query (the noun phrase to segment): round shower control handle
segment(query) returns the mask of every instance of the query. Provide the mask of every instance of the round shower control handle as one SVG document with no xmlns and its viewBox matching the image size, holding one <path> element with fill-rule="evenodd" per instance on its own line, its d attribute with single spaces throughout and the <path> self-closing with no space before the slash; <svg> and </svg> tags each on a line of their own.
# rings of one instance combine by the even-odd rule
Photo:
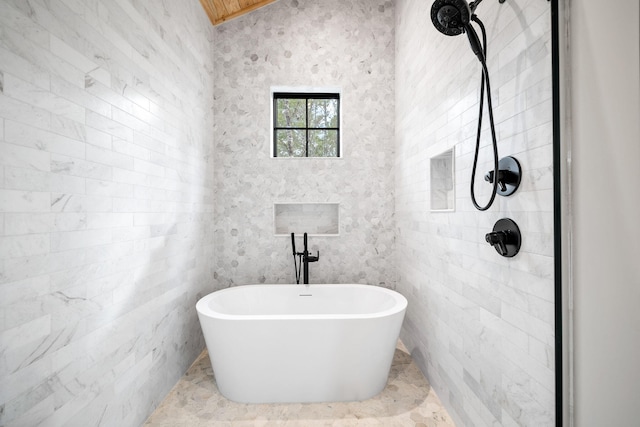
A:
<svg viewBox="0 0 640 427">
<path fill-rule="evenodd" d="M 485 240 L 494 247 L 499 254 L 504 257 L 513 257 L 519 252 L 521 245 L 521 234 L 519 228 L 515 222 L 508 218 L 504 218 L 497 221 L 495 224 L 492 232 L 485 235 Z"/>
<path fill-rule="evenodd" d="M 522 172 L 520 164 L 517 159 L 511 156 L 501 158 L 498 167 L 498 189 L 497 194 L 504 196 L 510 196 L 517 190 L 521 182 Z M 493 183 L 494 179 L 494 171 L 488 171 L 484 178 L 486 182 Z"/>
</svg>

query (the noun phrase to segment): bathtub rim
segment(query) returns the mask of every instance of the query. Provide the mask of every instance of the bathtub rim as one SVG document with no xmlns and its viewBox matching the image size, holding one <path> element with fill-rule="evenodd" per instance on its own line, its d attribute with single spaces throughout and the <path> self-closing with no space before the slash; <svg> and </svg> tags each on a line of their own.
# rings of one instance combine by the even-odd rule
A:
<svg viewBox="0 0 640 427">
<path fill-rule="evenodd" d="M 309 285 L 291 284 L 252 284 L 233 286 L 212 292 L 200 298 L 196 304 L 196 309 L 198 314 L 209 318 L 223 320 L 235 320 L 239 321 L 244 320 L 322 320 L 350 320 L 382 318 L 402 313 L 406 310 L 408 303 L 407 299 L 397 291 L 374 285 L 347 283 L 349 284 L 313 284 Z M 249 288 L 268 287 L 266 286 L 299 288 L 301 293 L 307 293 L 319 287 L 353 287 L 375 292 L 381 292 L 391 297 L 395 303 L 387 309 L 370 313 L 310 314 L 227 314 L 214 311 L 208 304 L 209 300 L 222 293 L 237 291 L 240 288 Z"/>
</svg>

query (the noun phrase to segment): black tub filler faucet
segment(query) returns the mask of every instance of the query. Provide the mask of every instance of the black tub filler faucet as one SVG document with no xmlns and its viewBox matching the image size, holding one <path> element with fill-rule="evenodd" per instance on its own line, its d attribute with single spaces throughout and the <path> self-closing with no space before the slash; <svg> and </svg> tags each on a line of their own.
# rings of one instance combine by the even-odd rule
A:
<svg viewBox="0 0 640 427">
<path fill-rule="evenodd" d="M 310 255 L 308 248 L 308 239 L 307 234 L 305 231 L 303 240 L 304 244 L 304 248 L 303 252 L 296 252 L 295 243 L 295 237 L 294 233 L 291 233 L 292 248 L 294 259 L 294 267 L 296 275 L 296 283 L 299 284 L 300 282 L 300 268 L 304 269 L 303 270 L 303 284 L 309 284 L 309 263 L 316 262 L 319 260 L 319 251 L 317 251 L 317 255 L 315 256 Z M 298 257 L 299 261 L 297 261 L 296 256 Z"/>
</svg>

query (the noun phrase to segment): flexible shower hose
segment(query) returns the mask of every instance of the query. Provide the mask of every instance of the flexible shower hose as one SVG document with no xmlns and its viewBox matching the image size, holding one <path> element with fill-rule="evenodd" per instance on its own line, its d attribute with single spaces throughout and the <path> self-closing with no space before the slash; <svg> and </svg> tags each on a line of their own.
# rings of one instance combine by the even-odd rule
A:
<svg viewBox="0 0 640 427">
<path fill-rule="evenodd" d="M 479 24 L 482 34 L 482 44 L 483 56 L 480 60 L 482 67 L 482 73 L 480 95 L 478 124 L 477 131 L 475 151 L 470 184 L 471 201 L 477 210 L 484 211 L 490 208 L 494 201 L 497 193 L 499 168 L 498 163 L 498 156 L 497 141 L 494 121 L 488 68 L 486 64 L 487 50 L 487 40 L 485 27 L 475 14 L 470 19 Z M 494 162 L 493 187 L 491 196 L 489 202 L 484 206 L 480 206 L 477 201 L 475 195 L 475 178 L 478 160 L 481 136 L 481 132 L 484 104 L 484 99 L 485 85 L 486 83 L 487 101 L 491 133 Z"/>
</svg>

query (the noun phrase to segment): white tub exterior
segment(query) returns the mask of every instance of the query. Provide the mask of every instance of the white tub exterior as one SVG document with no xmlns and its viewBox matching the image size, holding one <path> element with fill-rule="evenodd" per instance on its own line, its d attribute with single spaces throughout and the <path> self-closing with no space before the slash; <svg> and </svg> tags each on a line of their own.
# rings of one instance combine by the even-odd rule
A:
<svg viewBox="0 0 640 427">
<path fill-rule="evenodd" d="M 219 391 L 230 400 L 247 403 L 305 402 L 319 402 L 365 400 L 384 390 L 408 301 L 397 292 L 370 285 L 345 284 L 341 285 L 249 285 L 229 288 L 204 296 L 196 306 Z"/>
</svg>

